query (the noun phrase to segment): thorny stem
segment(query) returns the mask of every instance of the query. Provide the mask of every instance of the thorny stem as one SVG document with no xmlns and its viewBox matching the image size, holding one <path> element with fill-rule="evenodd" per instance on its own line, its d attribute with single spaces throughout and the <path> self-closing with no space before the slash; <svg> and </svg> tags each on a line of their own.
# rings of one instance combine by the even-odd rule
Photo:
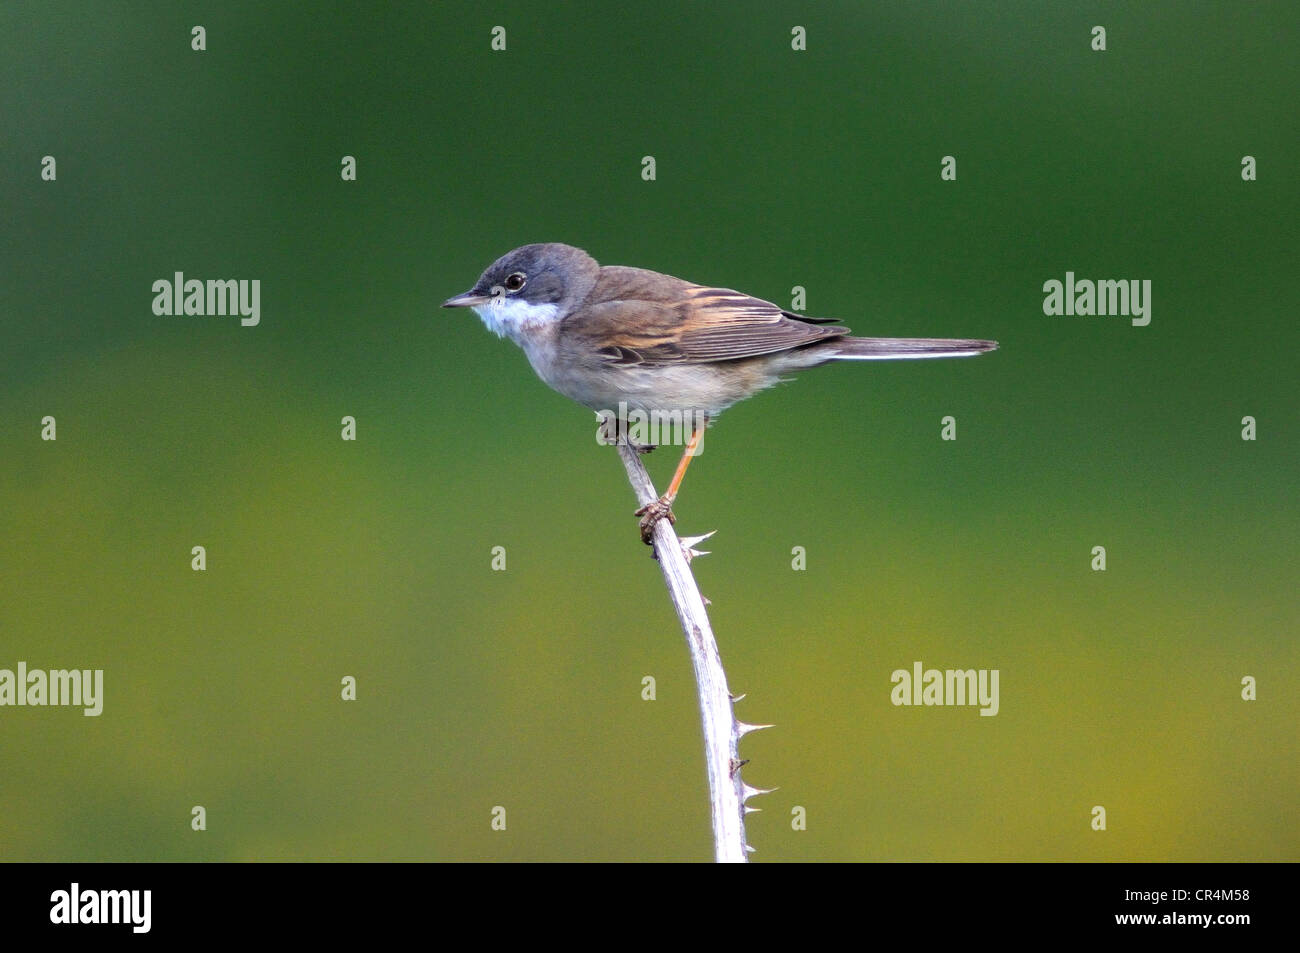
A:
<svg viewBox="0 0 1300 953">
<path fill-rule="evenodd" d="M 670 597 L 681 624 L 695 671 L 703 728 L 716 858 L 718 862 L 748 862 L 744 825 L 745 799 L 762 792 L 743 783 L 737 742 L 743 734 L 758 727 L 737 722 L 725 674 L 702 597 L 689 566 L 688 557 L 669 520 L 661 518 L 654 527 L 654 548 Z M 635 447 L 620 439 L 617 447 L 636 497 L 643 507 L 659 498 Z"/>
</svg>

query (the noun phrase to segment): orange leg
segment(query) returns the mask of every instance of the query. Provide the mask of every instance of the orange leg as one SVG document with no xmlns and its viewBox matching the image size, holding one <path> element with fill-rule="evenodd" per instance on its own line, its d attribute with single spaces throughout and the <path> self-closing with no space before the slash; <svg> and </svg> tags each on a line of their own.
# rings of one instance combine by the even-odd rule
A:
<svg viewBox="0 0 1300 953">
<path fill-rule="evenodd" d="M 707 421 L 702 420 L 692 433 L 666 493 L 657 500 L 636 510 L 634 515 L 643 516 L 640 525 L 643 541 L 652 545 L 654 526 L 659 520 L 667 518 L 671 523 L 675 523 L 675 516 L 672 511 L 671 506 L 677 495 L 686 471 L 692 458 L 698 453 L 698 449 Z"/>
<path fill-rule="evenodd" d="M 703 424 L 694 429 L 665 496 L 671 502 L 676 496 L 690 461 L 698 453 L 698 447 L 703 435 Z"/>
</svg>

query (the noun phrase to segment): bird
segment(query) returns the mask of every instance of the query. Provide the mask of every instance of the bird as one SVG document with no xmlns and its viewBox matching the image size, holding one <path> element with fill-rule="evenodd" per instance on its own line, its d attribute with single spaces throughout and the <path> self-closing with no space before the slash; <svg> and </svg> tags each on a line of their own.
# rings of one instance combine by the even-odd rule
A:
<svg viewBox="0 0 1300 953">
<path fill-rule="evenodd" d="M 643 541 L 652 545 L 655 524 L 664 518 L 675 524 L 672 508 L 690 460 L 697 454 L 704 430 L 727 408 L 785 379 L 787 374 L 837 361 L 917 359 L 973 356 L 995 350 L 997 341 L 972 339 L 855 337 L 838 319 L 809 317 L 740 291 L 689 281 L 638 267 L 601 265 L 584 250 L 564 243 L 532 243 L 513 249 L 488 266 L 469 290 L 445 300 L 443 308 L 472 308 L 489 330 L 520 345 L 538 377 L 556 391 L 603 415 L 618 409 L 652 418 L 692 421 L 691 433 L 668 490 L 657 500 L 635 511 Z"/>
</svg>

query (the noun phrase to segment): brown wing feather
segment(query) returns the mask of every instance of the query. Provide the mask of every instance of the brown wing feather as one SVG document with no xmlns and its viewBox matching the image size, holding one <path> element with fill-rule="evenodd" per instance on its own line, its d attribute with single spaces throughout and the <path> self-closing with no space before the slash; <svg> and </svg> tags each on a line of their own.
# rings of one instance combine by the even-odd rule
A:
<svg viewBox="0 0 1300 953">
<path fill-rule="evenodd" d="M 847 328 L 807 322 L 773 304 L 733 290 L 705 287 L 637 269 L 608 267 L 601 272 L 619 272 L 608 276 L 604 274 L 583 308 L 580 321 L 569 324 L 566 331 L 586 338 L 609 362 L 621 364 L 671 364 L 728 361 L 780 352 L 849 333 Z"/>
</svg>

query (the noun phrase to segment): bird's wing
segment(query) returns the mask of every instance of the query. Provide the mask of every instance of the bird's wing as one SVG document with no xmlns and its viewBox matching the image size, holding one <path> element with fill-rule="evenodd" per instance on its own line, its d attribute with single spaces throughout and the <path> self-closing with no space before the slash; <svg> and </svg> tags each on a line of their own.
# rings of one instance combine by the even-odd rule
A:
<svg viewBox="0 0 1300 953">
<path fill-rule="evenodd" d="M 614 282 L 601 281 L 578 314 L 566 319 L 565 333 L 581 339 L 587 348 L 612 363 L 627 365 L 663 365 L 727 361 L 780 352 L 849 333 L 848 329 L 787 312 L 771 303 L 736 291 L 697 285 L 644 272 L 650 279 L 641 281 L 638 274 L 623 274 Z M 601 301 L 602 286 L 619 295 Z M 621 272 L 636 273 L 638 269 L 617 269 Z"/>
</svg>

